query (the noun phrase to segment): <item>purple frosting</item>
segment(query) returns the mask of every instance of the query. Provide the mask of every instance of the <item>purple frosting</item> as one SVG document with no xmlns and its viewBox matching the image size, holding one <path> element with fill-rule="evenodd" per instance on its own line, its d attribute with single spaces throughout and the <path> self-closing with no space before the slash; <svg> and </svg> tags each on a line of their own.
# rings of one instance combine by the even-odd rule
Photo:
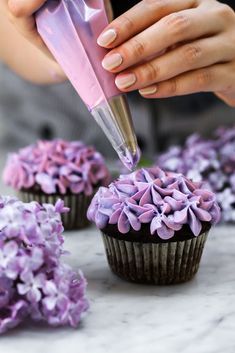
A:
<svg viewBox="0 0 235 353">
<path fill-rule="evenodd" d="M 99 229 L 103 229 L 109 224 L 117 225 L 119 232 L 123 234 L 127 233 L 132 229 L 138 232 L 141 228 L 141 224 L 149 224 L 151 234 L 156 234 L 163 239 L 169 239 L 187 223 L 195 236 L 199 235 L 202 229 L 202 222 L 207 222 L 210 224 L 214 224 L 218 222 L 220 218 L 220 210 L 213 193 L 204 189 L 202 183 L 192 182 L 181 174 L 163 171 L 157 167 L 147 169 L 140 169 L 128 175 L 123 175 L 107 187 L 101 187 L 94 197 L 88 211 L 88 216 L 89 220 L 94 221 Z"/>
<path fill-rule="evenodd" d="M 235 157 L 234 153 L 235 149 L 235 126 L 227 128 L 220 127 L 213 135 L 213 138 L 209 139 L 204 139 L 200 136 L 196 134 L 190 135 L 183 146 L 176 146 L 169 148 L 169 150 L 157 157 L 155 164 L 166 170 L 183 174 L 194 181 L 199 181 L 203 180 L 207 185 L 208 189 L 212 191 L 216 194 L 217 201 L 221 208 L 222 214 L 221 219 L 226 222 L 235 222 Z"/>
<path fill-rule="evenodd" d="M 41 190 L 47 194 L 53 194 L 57 192 L 61 194 L 65 194 L 69 192 L 76 194 L 84 192 L 86 195 L 90 195 L 94 192 L 94 187 L 98 185 L 107 185 L 109 178 L 109 173 L 102 156 L 93 147 L 84 145 L 81 141 L 70 142 L 58 139 L 53 141 L 39 141 L 35 144 L 19 150 L 19 152 L 11 154 L 9 157 L 3 173 L 3 179 L 6 184 L 11 186 L 15 189 L 19 190 L 24 189 L 28 189 L 37 185 Z"/>
</svg>

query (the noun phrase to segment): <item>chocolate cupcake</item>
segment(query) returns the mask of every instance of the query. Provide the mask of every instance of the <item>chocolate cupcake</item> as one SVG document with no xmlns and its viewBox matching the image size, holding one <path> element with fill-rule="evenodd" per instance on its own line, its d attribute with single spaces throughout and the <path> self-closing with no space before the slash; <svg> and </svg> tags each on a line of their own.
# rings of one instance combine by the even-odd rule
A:
<svg viewBox="0 0 235 353">
<path fill-rule="evenodd" d="M 67 207 L 71 208 L 69 213 L 62 215 L 65 230 L 80 229 L 86 227 L 89 223 L 86 215 L 87 209 L 94 194 L 98 187 L 102 185 L 106 185 L 109 181 L 109 173 L 102 156 L 92 146 L 87 146 L 79 141 L 70 142 L 58 139 L 51 141 L 39 141 L 35 144 L 19 150 L 18 153 L 14 153 L 9 156 L 3 173 L 3 179 L 6 184 L 12 186 L 18 193 L 19 198 L 24 202 L 37 201 L 40 203 L 51 203 L 55 204 L 58 199 L 62 199 Z"/>
<path fill-rule="evenodd" d="M 113 272 L 126 280 L 142 283 L 165 284 L 173 284 L 188 281 L 195 275 L 198 270 L 202 253 L 211 225 L 217 223 L 220 217 L 220 210 L 213 193 L 204 189 L 202 183 L 194 183 L 180 174 L 165 172 L 157 167 L 142 169 L 127 175 L 122 176 L 107 187 L 101 187 L 94 197 L 88 210 L 88 218 L 96 223 L 97 227 L 101 229 L 108 261 Z"/>
</svg>

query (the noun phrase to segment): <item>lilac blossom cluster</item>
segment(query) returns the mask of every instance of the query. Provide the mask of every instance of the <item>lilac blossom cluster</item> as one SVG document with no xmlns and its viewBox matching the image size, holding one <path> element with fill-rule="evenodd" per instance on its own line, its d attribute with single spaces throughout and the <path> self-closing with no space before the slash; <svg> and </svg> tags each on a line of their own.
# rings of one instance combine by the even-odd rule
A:
<svg viewBox="0 0 235 353">
<path fill-rule="evenodd" d="M 235 222 L 235 153 L 235 126 L 231 128 L 221 128 L 216 131 L 212 139 L 204 139 L 196 134 L 190 136 L 183 147 L 176 146 L 172 147 L 165 153 L 157 157 L 156 163 L 159 167 L 170 171 L 182 173 L 194 181 L 204 181 L 208 188 L 215 193 L 218 202 L 221 208 L 222 214 L 221 220 L 225 222 Z"/>
<path fill-rule="evenodd" d="M 27 317 L 39 321 L 44 321 L 53 326 L 65 325 L 78 326 L 82 313 L 86 311 L 88 305 L 85 295 L 86 281 L 82 274 L 74 272 L 69 266 L 61 262 L 61 257 L 65 252 L 63 248 L 63 228 L 61 220 L 61 213 L 67 212 L 63 202 L 59 199 L 55 205 L 47 204 L 40 205 L 36 202 L 24 203 L 15 198 L 7 197 L 0 197 L 0 334 L 16 326 Z"/>
<path fill-rule="evenodd" d="M 21 149 L 16 153 L 12 153 L 9 157 L 3 173 L 3 179 L 6 184 L 11 186 L 17 190 L 28 189 L 37 187 L 47 194 L 53 194 L 57 193 L 64 194 L 70 192 L 74 194 L 83 193 L 88 196 L 92 194 L 96 185 L 107 185 L 110 176 L 103 158 L 100 153 L 96 151 L 93 147 L 84 145 L 81 141 L 73 141 L 71 142 L 58 139 L 51 141 L 39 141 L 35 144 Z"/>
<path fill-rule="evenodd" d="M 215 200 L 215 195 L 211 192 L 202 188 L 200 183 L 195 183 L 184 177 L 183 175 L 170 172 L 165 172 L 156 167 L 145 169 L 143 168 L 128 175 L 123 175 L 116 181 L 110 184 L 108 188 L 101 187 L 94 197 L 88 211 L 88 217 L 91 221 L 95 222 L 98 228 L 104 229 L 110 224 L 116 225 L 120 233 L 125 234 L 132 229 L 137 232 L 140 231 L 142 224 L 150 224 L 150 233 L 158 235 L 162 239 L 171 239 L 177 231 L 181 230 L 184 225 L 188 225 L 195 236 L 197 236 L 201 233 L 203 221 L 212 224 L 217 223 L 220 217 L 220 210 Z"/>
</svg>

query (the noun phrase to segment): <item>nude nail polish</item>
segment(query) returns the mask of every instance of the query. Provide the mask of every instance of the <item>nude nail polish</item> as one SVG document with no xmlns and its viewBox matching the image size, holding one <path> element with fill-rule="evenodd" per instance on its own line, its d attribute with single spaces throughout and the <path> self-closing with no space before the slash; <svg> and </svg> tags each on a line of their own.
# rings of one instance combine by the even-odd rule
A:
<svg viewBox="0 0 235 353">
<path fill-rule="evenodd" d="M 155 85 L 156 86 L 152 86 L 144 88 L 139 90 L 139 93 L 142 95 L 151 95 L 156 93 L 157 91 L 157 86 Z"/>
<path fill-rule="evenodd" d="M 99 36 L 97 40 L 97 44 L 103 47 L 105 47 L 112 43 L 117 37 L 117 33 L 114 29 L 110 29 L 104 32 Z"/>
<path fill-rule="evenodd" d="M 118 53 L 116 53 L 105 57 L 102 62 L 102 64 L 103 68 L 107 70 L 111 70 L 119 66 L 120 66 L 123 61 L 123 60 L 122 56 Z"/>
<path fill-rule="evenodd" d="M 117 76 L 115 82 L 116 86 L 120 89 L 124 89 L 129 87 L 133 85 L 136 81 L 136 77 L 135 74 L 131 73 L 132 74 L 125 74 Z"/>
</svg>

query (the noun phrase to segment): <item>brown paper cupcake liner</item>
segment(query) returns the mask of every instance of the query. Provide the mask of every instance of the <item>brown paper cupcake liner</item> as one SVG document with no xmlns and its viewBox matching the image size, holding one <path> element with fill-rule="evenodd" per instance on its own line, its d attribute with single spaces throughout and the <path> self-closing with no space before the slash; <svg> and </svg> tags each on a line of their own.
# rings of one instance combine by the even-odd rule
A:
<svg viewBox="0 0 235 353">
<path fill-rule="evenodd" d="M 198 236 L 188 240 L 165 243 L 145 243 L 126 241 L 118 239 L 103 233 L 102 234 L 108 262 L 112 271 L 120 277 L 131 282 L 164 285 L 180 283 L 188 281 L 197 273 L 204 246 L 207 238 L 208 231 Z"/>
<path fill-rule="evenodd" d="M 65 206 L 70 208 L 69 212 L 61 215 L 63 224 L 65 230 L 74 230 L 83 229 L 91 224 L 87 218 L 87 210 L 89 206 L 93 196 L 94 195 L 88 196 L 82 193 L 80 194 L 71 194 L 67 195 L 53 194 L 50 195 L 23 191 L 18 192 L 18 197 L 24 202 L 38 201 L 40 204 L 47 203 L 55 204 L 58 199 L 60 199 L 64 201 Z"/>
</svg>

